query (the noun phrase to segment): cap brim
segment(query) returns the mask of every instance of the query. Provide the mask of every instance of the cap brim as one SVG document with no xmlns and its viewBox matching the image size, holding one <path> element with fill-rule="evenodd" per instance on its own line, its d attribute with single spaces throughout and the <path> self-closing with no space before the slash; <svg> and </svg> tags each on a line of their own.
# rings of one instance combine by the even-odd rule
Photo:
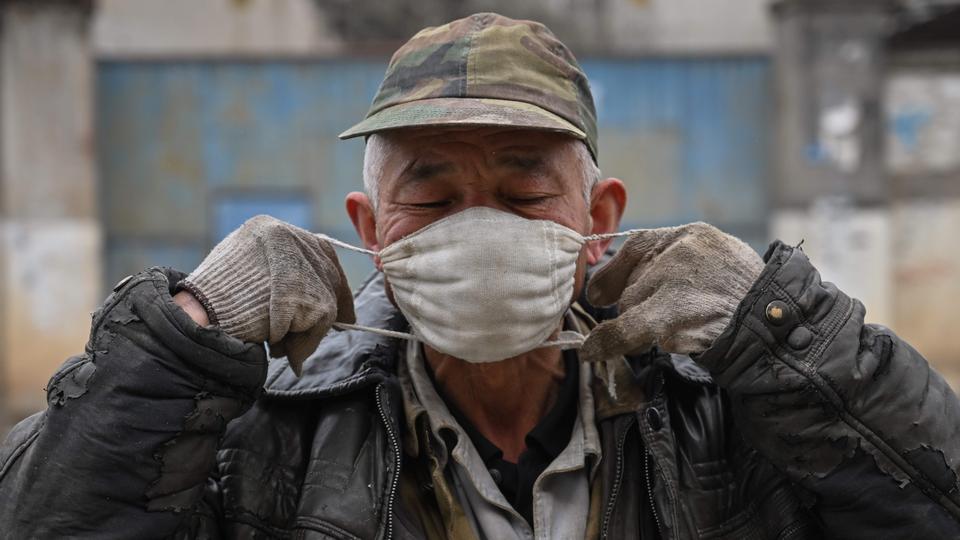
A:
<svg viewBox="0 0 960 540">
<path fill-rule="evenodd" d="M 502 126 L 553 131 L 567 133 L 583 141 L 587 138 L 585 133 L 567 120 L 538 106 L 524 102 L 497 99 L 475 98 L 431 98 L 394 105 L 377 112 L 340 134 L 339 138 L 346 139 L 391 129 L 418 127 L 449 127 L 466 126 L 471 127 Z"/>
</svg>

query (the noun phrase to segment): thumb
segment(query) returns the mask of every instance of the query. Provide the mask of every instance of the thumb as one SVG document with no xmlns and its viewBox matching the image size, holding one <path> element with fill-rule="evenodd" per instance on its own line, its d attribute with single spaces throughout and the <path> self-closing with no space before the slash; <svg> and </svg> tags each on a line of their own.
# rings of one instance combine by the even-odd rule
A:
<svg viewBox="0 0 960 540">
<path fill-rule="evenodd" d="M 586 338 L 579 352 L 580 360 L 587 362 L 595 362 L 608 360 L 648 349 L 655 344 L 658 333 L 655 323 L 646 314 L 642 304 L 626 311 L 615 319 L 603 322 L 593 328 Z"/>
<path fill-rule="evenodd" d="M 638 264 L 649 258 L 649 254 L 659 242 L 663 229 L 639 229 L 632 232 L 626 241 L 608 263 L 598 269 L 591 278 L 587 288 L 587 297 L 590 303 L 595 306 L 602 306 L 611 305 L 617 302 L 625 289 L 629 284 L 630 278 Z"/>
</svg>

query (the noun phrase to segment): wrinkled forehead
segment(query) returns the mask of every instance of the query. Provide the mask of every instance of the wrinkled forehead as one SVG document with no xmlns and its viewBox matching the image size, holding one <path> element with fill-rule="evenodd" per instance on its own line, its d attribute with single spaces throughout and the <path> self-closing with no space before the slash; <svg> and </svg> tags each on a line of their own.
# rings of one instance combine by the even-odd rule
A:
<svg viewBox="0 0 960 540">
<path fill-rule="evenodd" d="M 379 140 L 368 139 L 368 149 L 378 156 L 380 169 L 406 168 L 411 161 L 442 160 L 454 162 L 481 158 L 488 161 L 507 160 L 512 156 L 526 156 L 537 159 L 558 169 L 569 169 L 578 159 L 582 142 L 569 135 L 552 131 L 529 129 L 431 127 L 393 130 L 382 132 L 374 136 Z"/>
</svg>

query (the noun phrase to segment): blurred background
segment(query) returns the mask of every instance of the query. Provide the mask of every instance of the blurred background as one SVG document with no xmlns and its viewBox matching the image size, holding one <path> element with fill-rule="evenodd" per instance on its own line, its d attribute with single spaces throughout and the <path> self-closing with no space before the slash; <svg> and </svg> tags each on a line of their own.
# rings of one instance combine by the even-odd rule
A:
<svg viewBox="0 0 960 540">
<path fill-rule="evenodd" d="M 44 407 L 46 380 L 67 356 L 82 352 L 91 313 L 119 279 L 155 264 L 191 270 L 218 240 L 253 214 L 266 213 L 349 242 L 358 241 L 342 208 L 345 194 L 361 187 L 362 141 L 339 142 L 335 136 L 364 115 L 393 49 L 418 30 L 480 10 L 543 21 L 577 54 L 592 84 L 599 112 L 601 169 L 626 181 L 631 197 L 623 228 L 663 226 L 703 219 L 747 240 L 760 252 L 775 237 L 804 247 L 824 276 L 866 303 L 868 320 L 893 327 L 960 389 L 960 340 L 955 336 L 960 283 L 960 2 L 915 0 L 390 0 L 0 0 L 0 437 L 15 420 Z M 373 268 L 365 256 L 340 252 L 354 287 Z"/>
</svg>

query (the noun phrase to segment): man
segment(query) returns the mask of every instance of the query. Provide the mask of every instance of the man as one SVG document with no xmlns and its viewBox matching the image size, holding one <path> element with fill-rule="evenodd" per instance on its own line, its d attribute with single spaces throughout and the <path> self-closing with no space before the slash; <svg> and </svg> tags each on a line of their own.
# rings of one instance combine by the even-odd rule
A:
<svg viewBox="0 0 960 540">
<path fill-rule="evenodd" d="M 0 526 L 8 537 L 355 538 L 960 538 L 960 402 L 914 350 L 885 328 L 863 324 L 864 307 L 821 279 L 799 249 L 775 242 L 762 260 L 740 241 L 704 224 L 631 233 L 620 250 L 587 281 L 587 268 L 600 263 L 626 203 L 622 182 L 599 177 L 595 113 L 587 81 L 570 52 L 540 24 L 482 13 L 419 33 L 395 54 L 368 117 L 343 135 L 368 137 L 364 168 L 365 192 L 347 196 L 347 212 L 380 271 L 352 297 L 328 240 L 269 218 L 258 216 L 230 235 L 190 274 L 155 268 L 122 281 L 94 317 L 89 345 L 55 374 L 47 388 L 49 409 L 17 425 L 0 452 Z M 284 361 L 267 362 L 263 342 Z"/>
</svg>

